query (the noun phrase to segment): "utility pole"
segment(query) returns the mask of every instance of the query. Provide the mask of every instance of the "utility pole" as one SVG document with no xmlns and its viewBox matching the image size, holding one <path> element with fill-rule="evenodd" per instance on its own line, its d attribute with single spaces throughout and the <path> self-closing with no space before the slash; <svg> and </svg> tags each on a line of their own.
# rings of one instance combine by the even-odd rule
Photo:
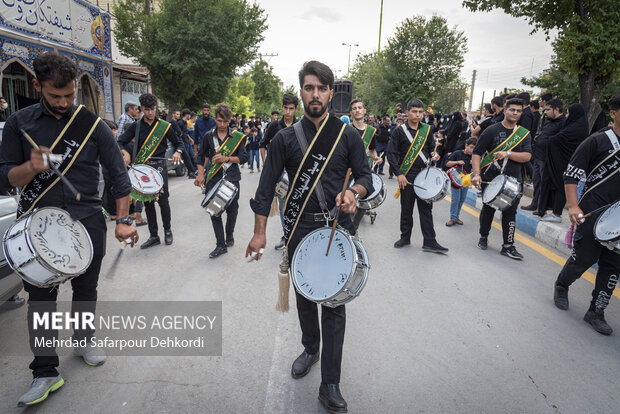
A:
<svg viewBox="0 0 620 414">
<path fill-rule="evenodd" d="M 530 78 L 532 77 L 533 73 L 534 62 L 534 58 L 532 58 L 532 61 L 530 73 Z"/>
<path fill-rule="evenodd" d="M 352 46 L 360 47 L 359 46 L 359 44 L 349 44 L 344 42 L 341 44 L 349 47 L 348 60 L 347 79 L 351 78 L 350 77 L 350 68 L 351 50 Z"/>
<path fill-rule="evenodd" d="M 483 89 L 482 99 L 480 109 L 479 115 L 480 114 L 481 116 L 484 109 L 484 102 L 485 92 Z"/>
<path fill-rule="evenodd" d="M 380 19 L 379 31 L 378 48 L 378 53 L 380 53 L 381 39 L 382 23 L 383 5 L 383 0 L 381 0 Z"/>
<path fill-rule="evenodd" d="M 263 60 L 263 57 L 271 58 L 272 57 L 277 57 L 278 55 L 277 53 L 275 54 L 259 53 L 259 60 Z"/>
<path fill-rule="evenodd" d="M 468 112 L 471 112 L 472 108 L 473 98 L 474 94 L 474 90 L 476 78 L 477 70 L 474 70 L 473 72 L 471 86 L 470 92 L 470 96 L 468 108 Z"/>
</svg>

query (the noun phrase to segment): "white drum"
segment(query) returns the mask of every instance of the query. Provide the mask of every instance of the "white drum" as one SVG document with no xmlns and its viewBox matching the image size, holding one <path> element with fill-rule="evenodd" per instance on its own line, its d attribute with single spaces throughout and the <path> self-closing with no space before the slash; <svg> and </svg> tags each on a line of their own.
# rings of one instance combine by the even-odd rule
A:
<svg viewBox="0 0 620 414">
<path fill-rule="evenodd" d="M 158 171 L 158 170 L 150 166 L 142 164 L 136 164 L 129 169 L 128 173 L 132 187 L 131 195 L 134 199 L 145 202 L 156 200 L 163 187 L 164 183 L 163 177 Z"/>
<path fill-rule="evenodd" d="M 521 186 L 516 178 L 501 174 L 492 179 L 492 183 L 487 185 L 483 192 L 482 200 L 484 204 L 486 204 L 500 211 L 504 211 L 510 207 L 521 196 Z"/>
<path fill-rule="evenodd" d="M 371 194 L 367 194 L 365 198 L 359 200 L 358 204 L 358 208 L 365 210 L 371 210 L 376 208 L 382 204 L 385 199 L 385 193 L 384 182 L 378 174 L 372 173 L 373 186 L 373 190 L 374 190 Z M 355 180 L 351 179 L 350 187 L 355 184 Z"/>
<path fill-rule="evenodd" d="M 598 218 L 594 227 L 594 238 L 603 245 L 616 253 L 620 254 L 620 201 L 617 201 L 605 210 Z"/>
<path fill-rule="evenodd" d="M 218 217 L 221 215 L 232 202 L 238 194 L 238 188 L 232 183 L 223 178 L 218 183 L 214 185 L 206 195 L 201 204 L 201 205 L 211 216 Z"/>
<path fill-rule="evenodd" d="M 289 179 L 288 175 L 285 171 L 276 185 L 275 190 L 275 195 L 282 200 L 285 200 L 288 192 L 289 186 Z"/>
<path fill-rule="evenodd" d="M 419 198 L 428 202 L 434 202 L 442 200 L 450 191 L 450 178 L 444 171 L 439 168 L 433 167 L 428 167 L 418 173 L 414 180 L 414 191 Z"/>
<path fill-rule="evenodd" d="M 362 243 L 358 238 L 350 236 L 347 231 L 336 228 L 328 256 L 325 256 L 331 232 L 331 227 L 324 227 L 313 231 L 304 237 L 295 250 L 290 264 L 291 276 L 296 289 L 302 296 L 316 303 L 330 307 L 336 307 L 351 301 L 360 294 L 366 283 L 370 266 L 366 251 Z"/>
<path fill-rule="evenodd" d="M 25 281 L 33 285 L 44 288 L 55 286 L 82 274 L 87 270 L 93 260 L 93 248 L 91 240 L 84 226 L 78 221 L 73 220 L 67 212 L 61 209 L 52 207 L 37 209 L 13 223 L 4 234 L 3 243 L 3 249 L 8 265 Z"/>
</svg>

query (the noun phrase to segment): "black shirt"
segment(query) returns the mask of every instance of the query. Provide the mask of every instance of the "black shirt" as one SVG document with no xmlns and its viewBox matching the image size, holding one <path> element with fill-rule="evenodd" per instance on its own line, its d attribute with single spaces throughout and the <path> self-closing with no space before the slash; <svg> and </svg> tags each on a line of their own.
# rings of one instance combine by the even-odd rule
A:
<svg viewBox="0 0 620 414">
<path fill-rule="evenodd" d="M 228 134 L 224 139 L 220 139 L 217 133 L 217 128 L 214 128 L 205 135 L 198 151 L 197 164 L 204 165 L 206 158 L 210 160 L 217 152 L 214 141 L 216 139 L 218 140 L 218 149 L 226 139 L 232 135 L 233 130 L 229 127 Z M 236 150 L 232 154 L 231 156 L 239 157 L 239 164 L 233 162 L 226 170 L 226 180 L 237 182 L 241 180 L 241 176 L 239 168 L 239 165 L 249 161 L 249 157 L 245 145 L 245 137 L 239 144 Z M 224 168 L 221 168 L 211 179 L 217 181 L 223 177 L 224 172 Z M 210 162 L 207 168 L 209 168 Z"/>
<path fill-rule="evenodd" d="M 284 118 L 271 122 L 267 127 L 263 138 L 260 143 L 260 148 L 268 148 L 270 143 L 278 132 L 283 129 L 287 127 Z M 298 121 L 294 117 L 293 124 Z"/>
<path fill-rule="evenodd" d="M 156 124 L 155 119 L 151 125 L 145 122 L 144 117 L 139 121 L 135 122 L 129 126 L 125 132 L 118 138 L 119 147 L 128 151 L 132 155 L 132 146 L 129 145 L 134 138 L 136 133 L 136 128 L 139 123 L 140 127 L 138 141 L 138 145 L 136 149 L 137 154 L 145 141 Z M 166 158 L 167 143 L 169 140 L 173 144 L 176 150 L 183 150 L 184 148 L 183 143 L 179 136 L 174 132 L 172 124 L 151 156 L 153 157 L 162 158 Z"/>
<path fill-rule="evenodd" d="M 501 122 L 489 127 L 483 132 L 477 141 L 473 154 L 479 155 L 483 159 L 487 153 L 492 151 L 498 146 L 507 138 L 512 134 L 513 130 L 504 127 Z M 504 174 L 515 178 L 522 183 L 522 164 L 509 159 L 504 170 Z M 519 143 L 516 147 L 511 150 L 513 152 L 525 152 L 532 153 L 531 140 L 531 134 L 527 134 L 529 135 Z M 490 181 L 501 172 L 492 164 L 483 170 L 481 175 L 484 181 Z M 498 160 L 500 167 L 504 164 L 504 160 Z"/>
<path fill-rule="evenodd" d="M 455 151 L 449 156 L 448 161 L 463 161 L 466 163 L 463 165 L 455 165 L 461 168 L 467 173 L 471 173 L 472 169 L 471 160 L 472 155 L 468 155 L 462 150 L 458 150 L 456 151 Z"/>
<path fill-rule="evenodd" d="M 369 142 L 368 150 L 376 150 L 376 139 L 375 141 L 376 132 L 374 137 L 372 138 L 370 144 Z M 358 133 L 359 133 L 361 139 L 361 137 L 363 137 L 364 130 L 363 129 L 361 130 L 356 127 L 352 124 L 351 124 Z"/>
<path fill-rule="evenodd" d="M 533 114 L 529 106 L 528 107 L 524 107 L 523 111 L 519 120 L 517 124 L 535 133 L 536 131 L 537 124 L 535 124 L 535 119 Z"/>
<path fill-rule="evenodd" d="M 116 199 L 122 198 L 130 194 L 131 186 L 125 165 L 111 130 L 103 121 L 99 121 L 95 129 L 65 176 L 81 194 L 98 197 L 98 188 L 101 164 L 106 172 L 106 178 L 111 184 L 112 195 Z M 9 171 L 29 160 L 32 148 L 19 131 L 22 127 L 39 146 L 50 147 L 67 124 L 77 107 L 73 109 L 60 119 L 56 119 L 42 104 L 38 103 L 13 113 L 8 119 L 4 127 L 2 143 L 0 150 L 0 183 L 3 188 L 11 188 L 8 178 Z M 37 204 L 38 207 L 53 206 L 65 209 L 74 219 L 79 220 L 101 212 L 102 205 L 101 201 L 76 201 L 74 196 L 61 181 L 49 190 Z"/>
<path fill-rule="evenodd" d="M 551 137 L 560 132 L 563 127 L 565 120 L 565 115 L 561 115 L 554 119 L 547 119 L 543 126 L 541 131 L 539 135 L 537 136 L 533 145 L 533 155 L 539 160 L 544 161 L 546 160 L 547 148 Z"/>
<path fill-rule="evenodd" d="M 480 130 L 478 135 L 483 134 L 481 133 L 494 123 L 493 121 L 493 117 L 490 116 L 481 121 L 478 125 L 480 126 Z"/>
<path fill-rule="evenodd" d="M 380 124 L 377 129 L 376 138 L 377 142 L 380 144 L 388 144 L 393 127 L 391 124 L 387 126 Z"/>
<path fill-rule="evenodd" d="M 353 127 L 347 126 L 344 131 L 320 179 L 325 195 L 327 206 L 330 210 L 334 208 L 336 195 L 341 191 L 348 167 L 352 169 L 352 177 L 356 183 L 364 187 L 369 194 L 373 192 L 372 175 L 360 137 Z M 291 183 L 301 163 L 303 155 L 294 132 L 294 128 L 290 126 L 278 132 L 271 143 L 255 196 L 250 202 L 252 210 L 259 215 L 268 217 L 275 191 L 275 187 L 285 169 Z M 317 132 L 314 124 L 303 116 L 301 121 L 308 146 Z M 316 193 L 313 191 L 305 208 L 304 213 L 320 213 L 321 209 Z"/>
<path fill-rule="evenodd" d="M 411 144 L 401 126 L 393 128 L 387 151 L 387 158 L 390 165 L 390 173 L 397 176 L 401 174 L 401 165 L 411 145 Z M 411 183 L 419 171 L 427 166 L 419 154 L 406 177 Z M 434 141 L 430 132 L 420 153 L 423 154 L 429 160 L 434 147 Z M 417 130 L 413 129 L 406 122 L 406 126 L 414 140 Z"/>
<path fill-rule="evenodd" d="M 605 132 L 601 132 L 591 136 L 585 139 L 579 146 L 571 158 L 564 174 L 564 184 L 577 184 L 583 175 L 589 175 L 596 166 L 597 166 L 613 152 L 613 148 L 609 138 Z M 604 181 L 594 189 L 584 196 L 579 205 L 585 214 L 595 209 L 616 201 L 620 198 L 620 173 L 616 173 L 610 178 Z M 587 185 L 590 186 L 594 184 L 589 180 Z M 607 164 L 613 164 L 613 157 Z M 620 168 L 617 164 L 614 168 Z M 620 142 L 620 137 L 616 135 Z"/>
<path fill-rule="evenodd" d="M 498 112 L 499 113 L 494 114 L 492 118 L 492 122 L 493 124 L 498 123 L 503 121 L 504 117 L 504 111 L 503 109 Z"/>
</svg>

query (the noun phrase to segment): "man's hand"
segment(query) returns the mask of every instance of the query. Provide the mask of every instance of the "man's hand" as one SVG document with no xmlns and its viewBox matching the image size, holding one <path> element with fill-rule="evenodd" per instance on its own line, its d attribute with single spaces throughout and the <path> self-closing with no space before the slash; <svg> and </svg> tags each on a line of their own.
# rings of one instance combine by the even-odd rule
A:
<svg viewBox="0 0 620 414">
<path fill-rule="evenodd" d="M 481 178 L 480 174 L 472 174 L 472 178 L 471 180 L 473 185 L 477 187 L 479 187 L 481 183 Z"/>
<path fill-rule="evenodd" d="M 575 226 L 577 226 L 581 224 L 585 221 L 585 218 L 583 218 L 583 212 L 577 204 L 576 206 L 570 207 L 568 208 L 570 221 Z"/>
<path fill-rule="evenodd" d="M 456 162 L 458 166 L 459 165 L 465 165 L 465 161 L 461 160 L 460 160 Z"/>
<path fill-rule="evenodd" d="M 348 189 L 344 193 L 344 197 L 342 197 L 342 193 L 338 193 L 336 197 L 336 205 L 344 212 L 349 214 L 353 214 L 356 210 L 357 206 L 355 198 L 354 193 Z"/>
<path fill-rule="evenodd" d="M 131 161 L 131 157 L 129 153 L 126 150 L 122 149 L 121 152 L 124 161 L 126 166 L 129 166 Z"/>
<path fill-rule="evenodd" d="M 128 239 L 131 239 L 131 246 L 132 248 L 139 238 L 136 228 L 126 224 L 120 223 L 116 225 L 115 232 L 115 236 L 118 241 L 122 242 Z"/>
<path fill-rule="evenodd" d="M 405 176 L 405 175 L 402 174 L 397 177 L 398 181 L 399 188 L 402 190 L 404 190 L 407 185 L 410 184 L 407 180 Z"/>
<path fill-rule="evenodd" d="M 253 259 L 257 260 L 257 261 L 261 259 L 266 245 L 266 237 L 264 233 L 260 234 L 254 234 L 247 247 L 245 257 L 250 257 Z"/>
<path fill-rule="evenodd" d="M 195 179 L 194 184 L 195 186 L 202 187 L 205 181 L 205 175 L 204 171 L 199 171 Z"/>
<path fill-rule="evenodd" d="M 190 136 L 189 141 L 190 145 L 192 146 L 194 145 L 194 141 Z"/>
<path fill-rule="evenodd" d="M 383 163 L 383 159 L 381 157 L 377 156 L 378 157 L 374 157 L 373 160 L 375 164 L 375 165 L 379 165 Z"/>
<path fill-rule="evenodd" d="M 217 154 L 213 156 L 212 161 L 214 163 L 224 163 L 228 162 L 229 158 L 220 154 Z"/>
<path fill-rule="evenodd" d="M 50 164 L 46 154 L 52 153 L 47 147 L 39 147 L 39 150 L 31 149 L 31 156 L 30 163 L 31 161 L 31 166 L 34 172 L 39 173 L 50 169 Z"/>
<path fill-rule="evenodd" d="M 498 160 L 502 160 L 508 157 L 508 153 L 505 151 L 499 151 L 495 153 L 494 154 L 494 158 Z"/>
<path fill-rule="evenodd" d="M 171 161 L 176 165 L 181 163 L 181 153 L 177 151 L 176 150 L 172 156 Z"/>
<path fill-rule="evenodd" d="M 440 159 L 440 157 L 438 153 L 434 152 L 433 153 L 432 151 L 431 156 L 432 161 L 436 161 Z"/>
</svg>

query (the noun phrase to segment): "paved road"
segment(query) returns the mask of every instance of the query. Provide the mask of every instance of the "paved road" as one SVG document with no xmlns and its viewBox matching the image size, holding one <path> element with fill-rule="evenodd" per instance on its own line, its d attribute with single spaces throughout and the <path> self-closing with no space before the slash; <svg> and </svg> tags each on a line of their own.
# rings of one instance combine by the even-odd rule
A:
<svg viewBox="0 0 620 414">
<path fill-rule="evenodd" d="M 450 205 L 445 199 L 434 206 L 438 241 L 451 249 L 447 257 L 422 252 L 417 215 L 412 245 L 398 250 L 391 246 L 398 237 L 399 203 L 392 197 L 397 182 L 385 179 L 389 195 L 373 226 L 365 219 L 360 231 L 374 268 L 362 296 L 347 306 L 348 315 L 341 389 L 352 413 L 557 413 L 607 413 L 620 411 L 617 378 L 620 367 L 620 308 L 617 297 L 612 299 L 606 318 L 618 331 L 609 338 L 596 333 L 581 319 L 589 304 L 591 283 L 582 279 L 570 291 L 571 307 L 566 313 L 553 307 L 552 284 L 561 266 L 540 253 L 533 239 L 523 236 L 534 249 L 517 244 L 526 259 L 520 263 L 499 255 L 501 232 L 492 230 L 488 252 L 477 250 L 477 218 L 468 212 L 461 215 L 465 226 L 445 227 Z M 283 315 L 273 310 L 277 293 L 276 271 L 280 255 L 272 249 L 281 235 L 277 218 L 269 221 L 267 254 L 260 263 L 247 263 L 242 257 L 254 225 L 248 203 L 260 176 L 244 170 L 241 185 L 241 209 L 235 237 L 237 244 L 216 261 L 207 257 L 215 244 L 209 218 L 199 205 L 203 195 L 185 178 L 171 178 L 174 245 L 127 251 L 113 279 L 105 278 L 113 253 L 104 262 L 99 292 L 100 300 L 217 300 L 223 302 L 223 355 L 219 357 L 112 357 L 100 368 L 90 368 L 74 357 L 61 357 L 61 371 L 67 384 L 33 412 L 100 413 L 164 412 L 299 413 L 324 413 L 317 400 L 320 372 L 318 365 L 304 379 L 292 380 L 289 367 L 302 348 L 295 309 Z M 29 358 L 1 357 L 0 362 L 0 413 L 16 412 L 15 403 L 30 381 Z M 24 328 L 25 308 L 0 315 L 0 338 L 11 335 L 11 329 Z M 63 286 L 61 298 L 70 299 L 68 286 Z M 139 228 L 142 241 L 148 237 L 147 229 Z M 108 236 L 111 250 L 114 244 L 111 230 Z"/>
</svg>

